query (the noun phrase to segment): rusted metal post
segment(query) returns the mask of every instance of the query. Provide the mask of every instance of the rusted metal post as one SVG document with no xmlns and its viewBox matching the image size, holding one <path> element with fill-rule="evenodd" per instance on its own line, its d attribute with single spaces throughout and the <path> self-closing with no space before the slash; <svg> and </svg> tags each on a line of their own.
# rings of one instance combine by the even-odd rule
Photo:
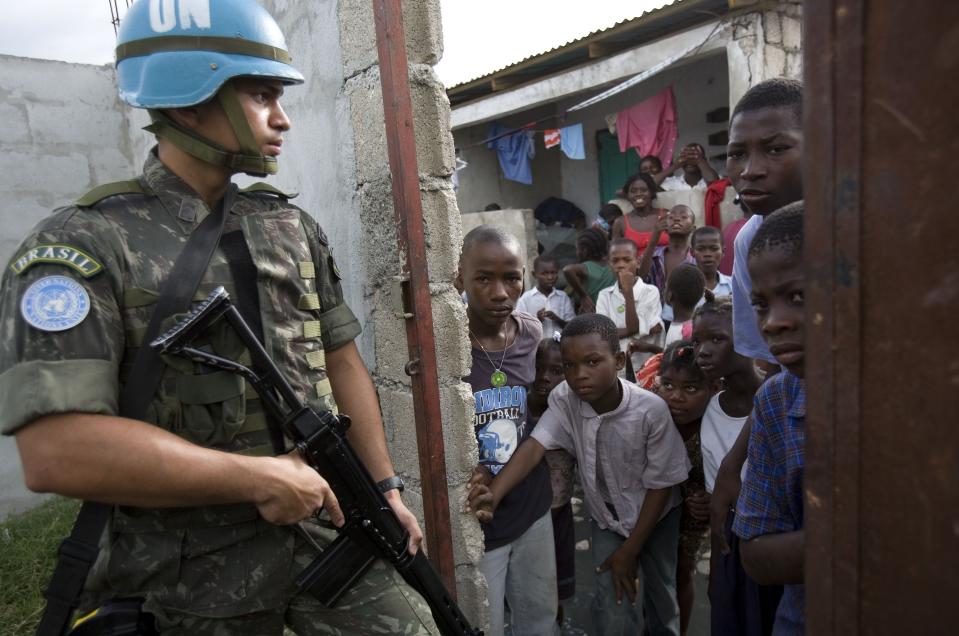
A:
<svg viewBox="0 0 959 636">
<path fill-rule="evenodd" d="M 959 97 L 957 49 L 959 3 L 902 3 L 895 0 L 807 0 L 804 5 L 805 143 L 806 378 L 807 396 L 804 530 L 805 534 L 806 633 L 821 636 L 955 634 L 955 602 L 959 588 L 954 572 L 959 568 L 959 489 L 956 485 L 959 431 L 955 424 L 959 406 L 959 343 L 952 330 L 959 308 L 959 256 L 953 242 L 959 231 L 951 157 L 956 154 L 959 126 L 954 107 Z"/>
<path fill-rule="evenodd" d="M 402 274 L 405 300 L 409 303 L 405 316 L 410 363 L 407 368 L 411 378 L 416 420 L 416 432 L 425 520 L 426 541 L 431 561 L 451 593 L 455 594 L 455 576 L 452 550 L 443 430 L 441 416 L 429 278 L 426 259 L 424 228 L 414 132 L 404 27 L 400 0 L 373 0 L 373 7 L 384 108 L 386 133 L 399 249 L 405 260 Z"/>
<path fill-rule="evenodd" d="M 862 233 L 862 163 L 863 19 L 866 0 L 844 0 L 842 12 L 832 0 L 812 0 L 804 9 L 805 132 L 806 237 L 804 243 L 807 277 L 807 382 L 809 394 L 806 454 L 806 532 L 807 634 L 855 634 L 862 633 L 857 605 L 860 582 L 860 530 L 858 521 L 861 498 L 858 477 L 861 462 L 861 332 L 862 288 L 860 273 L 860 240 Z"/>
</svg>

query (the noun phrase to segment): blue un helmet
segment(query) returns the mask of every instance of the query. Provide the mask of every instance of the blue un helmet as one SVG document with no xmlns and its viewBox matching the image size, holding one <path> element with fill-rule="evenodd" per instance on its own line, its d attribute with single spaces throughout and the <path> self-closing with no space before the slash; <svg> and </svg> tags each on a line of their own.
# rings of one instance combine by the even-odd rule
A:
<svg viewBox="0 0 959 636">
<path fill-rule="evenodd" d="M 276 158 L 263 156 L 255 141 L 230 80 L 237 77 L 250 76 L 275 79 L 288 84 L 298 84 L 304 81 L 302 74 L 292 66 L 284 36 L 273 17 L 254 0 L 137 0 L 126 12 L 118 34 L 116 60 L 120 98 L 131 106 L 148 109 L 153 123 L 145 128 L 201 160 L 260 176 L 276 172 Z M 177 123 L 161 110 L 193 106 L 214 99 L 218 99 L 229 119 L 240 146 L 240 153 L 230 152 Z"/>
</svg>

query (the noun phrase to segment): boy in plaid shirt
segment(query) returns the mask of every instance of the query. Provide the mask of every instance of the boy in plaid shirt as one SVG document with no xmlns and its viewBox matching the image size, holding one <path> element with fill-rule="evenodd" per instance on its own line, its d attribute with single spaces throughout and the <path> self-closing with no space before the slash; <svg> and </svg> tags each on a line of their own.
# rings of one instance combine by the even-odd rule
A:
<svg viewBox="0 0 959 636">
<path fill-rule="evenodd" d="M 742 563 L 747 573 L 760 584 L 784 586 L 773 629 L 774 636 L 802 636 L 804 629 L 803 544 L 803 480 L 805 431 L 804 342 L 804 276 L 802 260 L 803 228 L 803 205 L 801 201 L 786 206 L 768 217 L 756 233 L 749 247 L 748 266 L 752 282 L 751 301 L 756 313 L 760 331 L 771 353 L 785 370 L 766 381 L 756 396 L 748 447 L 748 466 L 739 497 L 733 531 L 741 540 Z"/>
</svg>

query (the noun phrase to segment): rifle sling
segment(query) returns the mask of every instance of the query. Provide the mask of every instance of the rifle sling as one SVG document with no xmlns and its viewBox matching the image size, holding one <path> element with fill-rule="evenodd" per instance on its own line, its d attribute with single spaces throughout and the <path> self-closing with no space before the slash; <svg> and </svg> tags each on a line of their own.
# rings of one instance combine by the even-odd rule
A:
<svg viewBox="0 0 959 636">
<path fill-rule="evenodd" d="M 119 415 L 126 418 L 142 420 L 160 381 L 165 367 L 160 355 L 148 345 L 159 333 L 162 322 L 171 315 L 187 311 L 193 296 L 207 269 L 221 237 L 227 216 L 236 198 L 237 188 L 231 183 L 227 189 L 221 206 L 209 214 L 192 232 L 163 285 L 157 303 L 134 361 L 130 376 L 120 395 Z M 70 535 L 61 543 L 55 568 L 45 594 L 47 601 L 36 636 L 60 636 L 65 633 L 72 614 L 77 606 L 90 569 L 98 557 L 100 538 L 111 516 L 113 506 L 84 500 Z"/>
</svg>

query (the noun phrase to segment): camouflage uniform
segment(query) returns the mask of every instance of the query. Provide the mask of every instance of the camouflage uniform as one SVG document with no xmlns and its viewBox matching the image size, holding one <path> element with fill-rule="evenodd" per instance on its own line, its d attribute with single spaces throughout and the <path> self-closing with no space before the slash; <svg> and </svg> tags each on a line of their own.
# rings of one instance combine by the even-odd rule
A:
<svg viewBox="0 0 959 636">
<path fill-rule="evenodd" d="M 39 224 L 21 246 L 4 274 L 0 301 L 0 427 L 5 435 L 46 414 L 71 412 L 117 415 L 119 393 L 127 378 L 161 286 L 190 233 L 210 211 L 201 198 L 151 154 L 138 181 L 143 192 L 110 196 L 88 208 L 63 207 Z M 164 634 L 281 634 L 284 622 L 303 634 L 389 633 L 420 634 L 437 633 L 427 606 L 388 564 L 379 561 L 333 611 L 323 607 L 310 596 L 296 594 L 291 581 L 316 555 L 316 548 L 290 528 L 265 523 L 251 503 L 183 509 L 116 508 L 101 556 L 86 586 L 86 603 L 92 605 L 110 596 L 145 594 Z M 338 275 L 325 236 L 312 218 L 282 197 L 263 193 L 240 193 L 227 220 L 224 237 L 239 229 L 255 270 L 264 346 L 297 390 L 316 409 L 335 408 L 325 368 L 325 353 L 353 340 L 361 328 L 343 299 Z M 163 378 L 144 419 L 203 447 L 254 455 L 272 454 L 269 432 L 259 399 L 239 376 L 197 368 L 192 362 L 168 356 Z M 21 315 L 21 298 L 32 283 L 52 274 L 70 277 L 81 284 L 89 296 L 89 315 L 67 331 L 49 332 L 31 327 Z M 202 299 L 218 284 L 236 290 L 229 263 L 220 248 L 215 254 L 194 298 Z M 249 356 L 224 322 L 203 341 L 221 355 L 249 363 Z M 322 547 L 332 540 L 334 532 L 312 523 L 303 525 Z"/>
</svg>

